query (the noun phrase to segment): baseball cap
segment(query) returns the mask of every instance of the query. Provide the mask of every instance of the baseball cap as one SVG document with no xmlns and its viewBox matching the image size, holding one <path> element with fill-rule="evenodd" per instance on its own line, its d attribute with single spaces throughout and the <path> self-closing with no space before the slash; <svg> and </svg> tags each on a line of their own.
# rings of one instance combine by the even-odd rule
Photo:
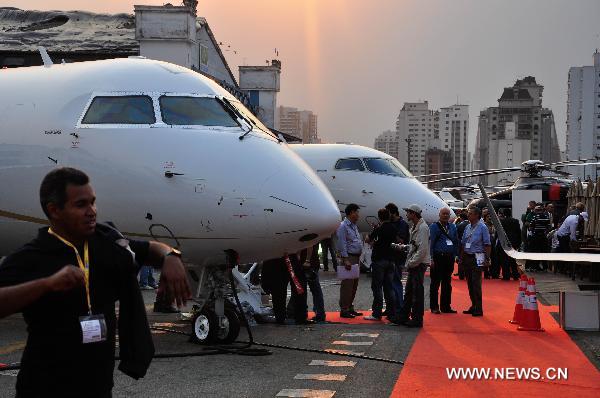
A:
<svg viewBox="0 0 600 398">
<path fill-rule="evenodd" d="M 420 214 L 422 213 L 422 210 L 420 206 L 416 204 L 412 204 L 406 208 L 403 208 L 403 210 L 407 211 L 411 211 L 415 213 Z"/>
</svg>

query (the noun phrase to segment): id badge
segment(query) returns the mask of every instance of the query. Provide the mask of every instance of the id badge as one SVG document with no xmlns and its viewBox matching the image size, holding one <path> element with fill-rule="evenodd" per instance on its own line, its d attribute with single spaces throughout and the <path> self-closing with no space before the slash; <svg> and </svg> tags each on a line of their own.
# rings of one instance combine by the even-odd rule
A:
<svg viewBox="0 0 600 398">
<path fill-rule="evenodd" d="M 465 243 L 465 247 L 466 249 L 470 249 L 471 247 L 471 243 Z"/>
<path fill-rule="evenodd" d="M 107 337 L 107 328 L 104 316 L 105 315 L 99 314 L 98 315 L 82 316 L 79 319 L 82 332 L 82 343 L 86 344 L 99 342 L 106 341 Z"/>
<path fill-rule="evenodd" d="M 446 245 L 449 246 L 453 246 L 453 244 L 452 240 L 448 239 L 446 239 Z"/>
<path fill-rule="evenodd" d="M 476 263 L 478 267 L 480 267 L 484 266 L 485 262 L 485 253 L 477 253 L 475 254 L 476 258 Z"/>
</svg>

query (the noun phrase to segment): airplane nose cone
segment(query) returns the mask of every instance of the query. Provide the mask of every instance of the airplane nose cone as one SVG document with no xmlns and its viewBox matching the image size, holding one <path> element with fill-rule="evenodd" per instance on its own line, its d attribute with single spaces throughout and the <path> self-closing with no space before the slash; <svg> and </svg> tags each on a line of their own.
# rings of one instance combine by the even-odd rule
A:
<svg viewBox="0 0 600 398">
<path fill-rule="evenodd" d="M 281 170 L 266 180 L 260 191 L 262 196 L 265 197 L 268 208 L 266 210 L 268 234 L 274 238 L 287 241 L 288 251 L 294 251 L 315 243 L 331 235 L 339 225 L 341 218 L 336 203 L 327 189 L 317 177 L 299 170 Z"/>
</svg>

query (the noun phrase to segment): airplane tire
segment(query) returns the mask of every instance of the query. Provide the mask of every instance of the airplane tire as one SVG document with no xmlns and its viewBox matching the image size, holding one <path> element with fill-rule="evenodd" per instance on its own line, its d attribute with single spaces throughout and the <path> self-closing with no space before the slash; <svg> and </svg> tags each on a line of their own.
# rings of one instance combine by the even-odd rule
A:
<svg viewBox="0 0 600 398">
<path fill-rule="evenodd" d="M 211 310 L 205 307 L 194 315 L 192 319 L 192 330 L 191 341 L 198 344 L 210 344 L 216 340 L 218 329 L 217 325 L 218 323 L 216 314 Z"/>
<path fill-rule="evenodd" d="M 239 334 L 240 330 L 240 320 L 237 312 L 227 306 L 226 306 L 224 311 L 225 321 L 225 328 L 217 331 L 215 338 L 216 342 L 220 344 L 228 344 L 234 342 L 237 338 Z"/>
</svg>

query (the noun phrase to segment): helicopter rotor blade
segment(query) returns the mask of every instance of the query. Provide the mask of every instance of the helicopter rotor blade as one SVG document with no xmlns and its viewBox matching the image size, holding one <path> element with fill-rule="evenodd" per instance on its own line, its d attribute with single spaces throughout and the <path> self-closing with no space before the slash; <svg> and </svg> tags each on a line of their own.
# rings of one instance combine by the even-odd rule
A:
<svg viewBox="0 0 600 398">
<path fill-rule="evenodd" d="M 493 172 L 512 171 L 516 169 L 520 171 L 521 167 L 513 167 L 511 168 L 488 169 L 473 170 L 455 171 L 451 172 L 447 172 L 428 174 L 423 175 L 415 176 L 415 178 L 419 179 L 427 177 L 432 177 L 446 175 L 452 175 L 470 173 Z"/>
<path fill-rule="evenodd" d="M 498 174 L 516 171 L 520 171 L 520 168 L 512 168 L 514 169 L 507 170 L 487 171 L 487 172 L 471 174 L 462 175 L 433 180 L 425 181 L 421 181 L 423 184 L 443 182 L 446 181 L 451 181 L 459 179 L 468 178 Z"/>
</svg>

